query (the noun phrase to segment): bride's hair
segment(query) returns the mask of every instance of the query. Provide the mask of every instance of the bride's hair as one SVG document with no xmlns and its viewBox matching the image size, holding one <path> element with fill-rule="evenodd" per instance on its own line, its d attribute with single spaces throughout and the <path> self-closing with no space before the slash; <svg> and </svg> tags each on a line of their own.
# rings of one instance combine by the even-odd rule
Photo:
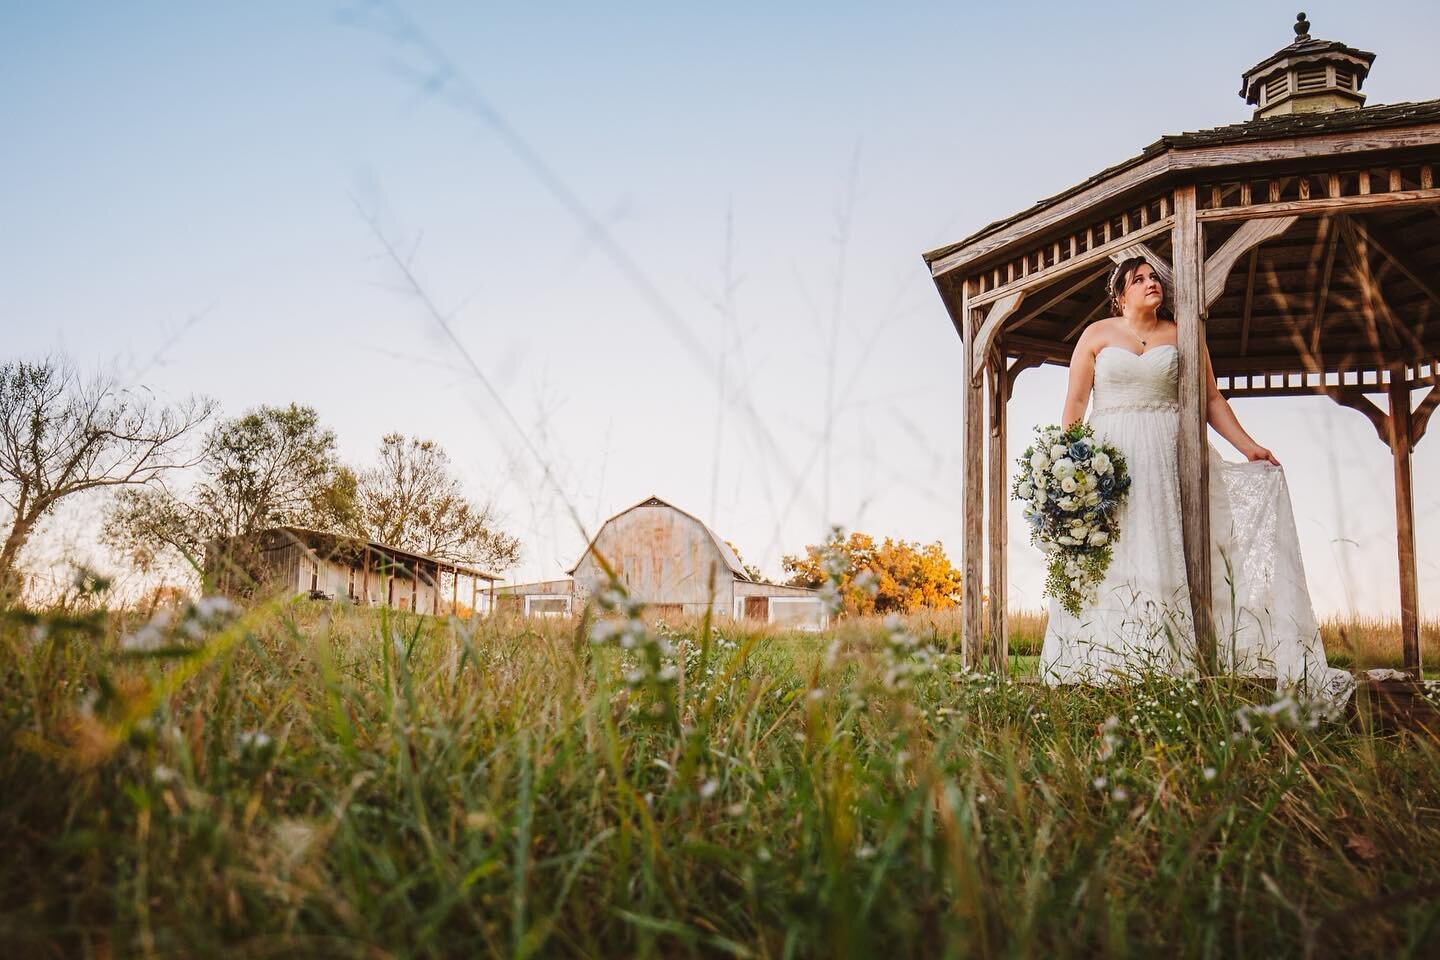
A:
<svg viewBox="0 0 1440 960">
<path fill-rule="evenodd" d="M 1147 264 L 1154 268 L 1144 256 L 1134 256 L 1119 262 L 1110 273 L 1106 285 L 1106 294 L 1109 305 L 1117 316 L 1121 313 L 1119 301 L 1125 283 L 1132 271 L 1142 264 Z M 1163 319 L 1174 319 L 1168 305 L 1168 292 L 1164 280 L 1157 274 L 1156 279 L 1160 286 L 1163 300 L 1157 310 L 1157 316 Z"/>
</svg>

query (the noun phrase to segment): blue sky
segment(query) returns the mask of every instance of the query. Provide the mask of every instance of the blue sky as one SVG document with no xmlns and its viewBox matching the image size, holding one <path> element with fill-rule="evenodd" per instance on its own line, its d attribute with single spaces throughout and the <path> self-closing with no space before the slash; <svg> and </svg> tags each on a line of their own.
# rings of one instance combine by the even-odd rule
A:
<svg viewBox="0 0 1440 960">
<path fill-rule="evenodd" d="M 477 495 L 493 498 L 527 548 L 518 579 L 558 575 L 584 547 L 565 502 L 589 525 L 654 492 L 702 516 L 769 573 L 835 521 L 872 532 L 960 546 L 959 346 L 919 256 L 1135 153 L 1162 134 L 1246 120 L 1251 112 L 1236 94 L 1241 71 L 1291 40 L 1294 4 L 881 5 L 865 4 L 395 4 L 418 32 L 405 35 L 372 6 L 323 3 L 7 3 L 0 14 L 0 324 L 11 356 L 62 346 L 87 363 L 115 362 L 166 397 L 206 392 L 232 414 L 259 403 L 311 402 L 338 433 L 347 458 L 368 459 L 384 432 L 402 429 L 441 441 Z M 1323 613 L 1396 609 L 1390 459 L 1366 420 L 1323 399 L 1237 402 L 1242 423 L 1286 463 L 1316 606 Z M 1440 97 L 1429 41 L 1440 32 L 1440 8 L 1426 3 L 1308 7 L 1314 34 L 1377 52 L 1369 103 Z M 1440 594 L 1440 498 L 1433 492 L 1440 447 L 1426 442 L 1416 453 L 1422 599 Z M 503 403 L 505 414 L 403 283 L 362 214 L 375 216 Z M 1033 423 L 1059 418 L 1064 372 L 1027 372 L 1011 407 L 1016 445 Z M 1039 602 L 1039 555 L 1019 539 L 1012 546 L 1012 604 Z"/>
</svg>

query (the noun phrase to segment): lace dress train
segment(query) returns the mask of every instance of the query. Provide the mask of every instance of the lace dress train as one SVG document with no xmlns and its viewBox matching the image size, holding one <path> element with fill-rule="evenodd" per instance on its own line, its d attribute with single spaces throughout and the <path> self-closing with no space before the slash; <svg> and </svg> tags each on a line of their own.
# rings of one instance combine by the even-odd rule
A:
<svg viewBox="0 0 1440 960">
<path fill-rule="evenodd" d="M 1133 485 L 1119 515 L 1120 535 L 1096 600 L 1073 617 L 1052 599 L 1040 662 L 1040 674 L 1047 683 L 1105 683 L 1147 670 L 1186 675 L 1195 673 L 1195 643 L 1182 540 L 1178 461 L 1178 349 L 1166 344 L 1139 355 L 1120 347 L 1103 347 L 1097 356 L 1090 423 L 1098 434 L 1124 453 Z M 1231 463 L 1209 446 L 1212 559 L 1212 595 L 1222 669 L 1244 676 L 1276 679 L 1279 686 L 1296 688 L 1336 709 L 1350 696 L 1355 682 L 1348 672 L 1328 667 L 1307 587 L 1284 469 L 1262 461 Z"/>
</svg>

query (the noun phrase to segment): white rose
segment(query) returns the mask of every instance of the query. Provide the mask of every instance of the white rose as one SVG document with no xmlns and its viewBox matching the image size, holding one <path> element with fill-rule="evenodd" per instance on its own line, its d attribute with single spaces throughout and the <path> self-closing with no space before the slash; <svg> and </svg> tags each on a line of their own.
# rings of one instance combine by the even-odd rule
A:
<svg viewBox="0 0 1440 960">
<path fill-rule="evenodd" d="M 1097 451 L 1093 456 L 1091 460 L 1091 466 L 1095 473 L 1102 476 L 1110 472 L 1114 468 L 1110 459 L 1103 451 Z"/>
<path fill-rule="evenodd" d="M 1098 492 L 1090 492 L 1084 499 L 1085 504 L 1089 506 L 1094 506 L 1099 504 L 1101 498 Z"/>
<path fill-rule="evenodd" d="M 1075 524 L 1070 529 L 1070 535 L 1078 541 L 1083 542 L 1090 531 L 1086 525 L 1082 524 Z"/>
<path fill-rule="evenodd" d="M 1076 491 L 1079 485 L 1076 480 L 1072 477 L 1067 476 L 1062 478 L 1060 482 L 1061 490 L 1066 493 L 1072 493 Z"/>
<path fill-rule="evenodd" d="M 1050 449 L 1050 456 L 1054 459 L 1059 459 L 1065 457 L 1067 449 L 1066 446 L 1056 443 Z"/>
<path fill-rule="evenodd" d="M 1057 543 L 1068 546 L 1072 546 L 1077 545 L 1077 542 L 1071 537 L 1064 535 L 1059 535 L 1056 539 Z"/>
<path fill-rule="evenodd" d="M 1028 480 L 1020 484 L 1017 490 L 1018 497 L 1026 500 L 1032 499 L 1034 492 L 1034 487 Z"/>
<path fill-rule="evenodd" d="M 1067 458 L 1062 457 L 1054 462 L 1051 468 L 1051 473 L 1058 478 L 1072 477 L 1076 471 L 1075 465 L 1073 461 Z"/>
<path fill-rule="evenodd" d="M 1042 470 L 1048 466 L 1050 462 L 1049 458 L 1043 450 L 1035 450 L 1030 459 L 1030 465 L 1037 471 Z"/>
<path fill-rule="evenodd" d="M 1078 505 L 1076 500 L 1072 497 L 1066 496 L 1058 499 L 1057 502 L 1061 509 L 1067 511 L 1074 510 Z"/>
<path fill-rule="evenodd" d="M 1038 505 L 1045 503 L 1048 497 L 1046 490 L 1042 487 L 1037 487 L 1034 492 L 1034 502 Z"/>
<path fill-rule="evenodd" d="M 1104 545 L 1108 540 L 1108 534 L 1103 531 L 1095 531 L 1090 534 L 1088 539 L 1091 546 L 1097 546 Z"/>
</svg>

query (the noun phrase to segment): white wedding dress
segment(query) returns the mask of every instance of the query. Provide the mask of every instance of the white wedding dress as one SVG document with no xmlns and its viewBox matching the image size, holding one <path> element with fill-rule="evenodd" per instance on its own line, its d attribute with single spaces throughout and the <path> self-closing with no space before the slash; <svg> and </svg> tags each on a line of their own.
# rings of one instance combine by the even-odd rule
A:
<svg viewBox="0 0 1440 960">
<path fill-rule="evenodd" d="M 1195 645 L 1183 548 L 1178 465 L 1178 348 L 1164 344 L 1139 355 L 1122 347 L 1105 347 L 1096 355 L 1090 422 L 1097 435 L 1124 453 L 1132 485 L 1118 516 L 1119 536 L 1097 598 L 1072 617 L 1052 598 L 1040 660 L 1040 675 L 1048 683 L 1104 683 L 1149 670 L 1188 675 L 1195 673 Z M 1343 705 L 1354 689 L 1353 675 L 1328 666 L 1307 587 L 1284 469 L 1264 461 L 1230 462 L 1209 445 L 1210 520 L 1212 543 L 1212 593 L 1221 671 L 1277 681 L 1333 708 Z"/>
</svg>

